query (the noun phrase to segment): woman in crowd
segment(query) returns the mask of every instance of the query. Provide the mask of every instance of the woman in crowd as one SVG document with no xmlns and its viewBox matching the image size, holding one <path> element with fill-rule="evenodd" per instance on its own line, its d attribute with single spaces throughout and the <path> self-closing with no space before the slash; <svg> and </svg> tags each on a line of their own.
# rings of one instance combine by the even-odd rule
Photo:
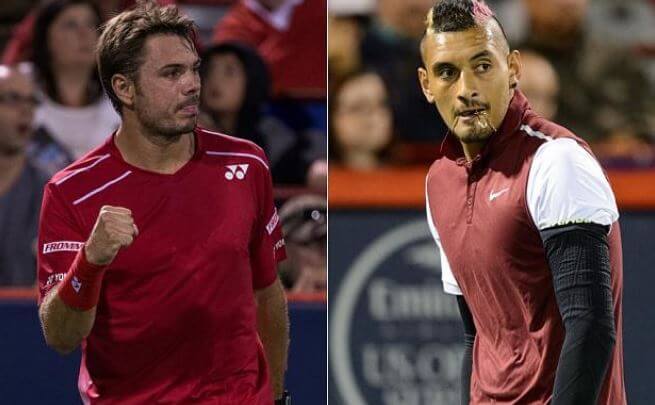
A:
<svg viewBox="0 0 655 405">
<path fill-rule="evenodd" d="M 346 167 L 357 170 L 371 170 L 381 166 L 389 161 L 393 137 L 393 118 L 388 98 L 388 94 L 385 84 L 378 73 L 368 70 L 348 74 L 335 86 L 330 98 L 330 149 L 332 161 L 339 163 Z"/>
<path fill-rule="evenodd" d="M 255 50 L 239 43 L 223 43 L 208 49 L 203 58 L 201 73 L 203 86 L 201 101 L 202 106 L 201 125 L 209 129 L 250 140 L 266 149 L 264 138 L 260 126 L 262 118 L 264 105 L 268 99 L 270 84 L 269 72 L 264 62 L 257 54 Z"/>
<path fill-rule="evenodd" d="M 91 0 L 56 0 L 48 3 L 37 12 L 33 35 L 33 47 L 32 58 L 43 97 L 35 116 L 35 125 L 42 128 L 37 135 L 35 152 L 37 161 L 50 161 L 55 160 L 52 149 L 53 144 L 60 146 L 64 155 L 71 159 L 78 158 L 104 141 L 118 126 L 121 121 L 104 94 L 98 76 L 95 60 L 95 49 L 99 34 L 99 28 L 102 21 L 98 7 Z"/>
<path fill-rule="evenodd" d="M 269 71 L 264 61 L 252 47 L 236 42 L 227 42 L 212 46 L 204 53 L 201 68 L 202 87 L 201 98 L 202 113 L 198 124 L 208 129 L 253 141 L 265 150 L 270 161 L 274 183 L 286 183 L 305 184 L 309 167 L 317 158 L 306 153 L 310 146 L 305 134 L 296 132 L 283 122 L 266 112 L 271 86 Z"/>
</svg>

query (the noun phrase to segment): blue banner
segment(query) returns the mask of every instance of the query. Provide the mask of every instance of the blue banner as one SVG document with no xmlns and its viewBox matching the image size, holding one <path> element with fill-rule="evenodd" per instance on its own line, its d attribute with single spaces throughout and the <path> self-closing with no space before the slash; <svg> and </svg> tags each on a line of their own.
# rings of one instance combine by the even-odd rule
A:
<svg viewBox="0 0 655 405">
<path fill-rule="evenodd" d="M 59 405 L 82 404 L 77 389 L 77 377 L 80 361 L 79 351 L 67 356 L 62 356 L 46 347 L 40 328 L 36 305 L 32 300 L 0 300 L 0 400 L 0 404 L 25 405 Z M 286 381 L 286 387 L 292 394 L 294 404 L 326 404 L 327 388 L 327 351 L 325 337 L 327 333 L 326 304 L 320 303 L 289 303 L 289 313 L 291 328 L 289 362 Z"/>
<path fill-rule="evenodd" d="M 438 405 L 459 404 L 459 382 L 463 335 L 455 298 L 443 292 L 437 248 L 429 232 L 423 210 L 330 210 L 329 231 L 329 405 Z M 651 387 L 655 374 L 655 352 L 652 348 L 655 341 L 655 311 L 650 292 L 655 284 L 655 273 L 652 269 L 655 257 L 652 241 L 655 230 L 655 213 L 636 213 L 622 213 L 621 221 L 624 259 L 624 351 L 626 387 L 630 404 L 645 405 L 655 403 L 655 393 Z"/>
</svg>

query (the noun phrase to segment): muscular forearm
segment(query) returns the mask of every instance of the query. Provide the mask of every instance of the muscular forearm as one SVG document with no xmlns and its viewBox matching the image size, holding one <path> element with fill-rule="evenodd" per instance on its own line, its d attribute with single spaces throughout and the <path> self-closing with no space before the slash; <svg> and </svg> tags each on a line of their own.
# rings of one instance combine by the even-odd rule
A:
<svg viewBox="0 0 655 405">
<path fill-rule="evenodd" d="M 139 233 L 130 210 L 122 207 L 102 206 L 93 229 L 83 248 L 79 250 L 63 281 L 45 297 L 39 309 L 39 314 L 46 343 L 55 350 L 63 354 L 73 351 L 90 332 L 94 323 L 104 271 L 117 255 L 120 249 L 128 247 Z"/>
<path fill-rule="evenodd" d="M 265 351 L 271 377 L 275 398 L 281 397 L 284 389 L 284 374 L 286 370 L 289 338 L 289 327 L 287 309 L 286 297 L 281 283 L 277 280 L 273 285 L 257 292 L 257 313 L 258 329 Z"/>
<path fill-rule="evenodd" d="M 57 286 L 44 298 L 39 309 L 39 315 L 43 331 L 47 345 L 61 354 L 67 354 L 73 351 L 90 332 L 94 324 L 96 312 L 96 308 L 84 311 L 68 307 L 59 297 L 57 293 Z"/>
</svg>

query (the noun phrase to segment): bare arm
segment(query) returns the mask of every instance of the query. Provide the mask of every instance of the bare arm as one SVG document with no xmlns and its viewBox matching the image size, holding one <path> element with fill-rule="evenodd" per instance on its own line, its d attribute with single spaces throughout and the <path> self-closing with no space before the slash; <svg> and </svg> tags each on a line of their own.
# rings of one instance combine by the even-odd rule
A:
<svg viewBox="0 0 655 405">
<path fill-rule="evenodd" d="M 278 278 L 275 282 L 268 287 L 256 291 L 257 314 L 258 332 L 263 343 L 270 372 L 275 399 L 281 398 L 284 390 L 284 376 L 287 366 L 287 361 L 289 338 L 289 326 L 286 295 Z"/>
<path fill-rule="evenodd" d="M 138 232 L 129 209 L 120 207 L 102 206 L 95 225 L 86 243 L 71 266 L 63 281 L 45 296 L 39 308 L 39 317 L 47 345 L 61 354 L 69 354 L 89 335 L 94 324 L 101 282 L 105 266 L 111 263 L 121 248 L 129 246 Z M 76 286 L 70 287 L 73 282 Z"/>
<path fill-rule="evenodd" d="M 96 311 L 96 307 L 86 311 L 83 311 L 69 307 L 60 299 L 57 293 L 59 287 L 55 287 L 44 299 L 39 309 L 39 316 L 42 328 L 47 345 L 59 353 L 63 355 L 71 353 L 91 331 L 95 320 Z"/>
</svg>

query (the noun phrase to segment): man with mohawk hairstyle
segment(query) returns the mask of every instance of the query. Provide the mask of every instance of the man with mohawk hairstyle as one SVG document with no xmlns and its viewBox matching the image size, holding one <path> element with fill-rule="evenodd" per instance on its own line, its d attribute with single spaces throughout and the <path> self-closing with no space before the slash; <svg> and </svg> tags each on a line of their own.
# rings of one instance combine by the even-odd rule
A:
<svg viewBox="0 0 655 405">
<path fill-rule="evenodd" d="M 450 130 L 426 178 L 426 203 L 428 223 L 441 255 L 442 279 L 445 292 L 456 295 L 465 328 L 465 354 L 462 367 L 462 404 L 585 404 L 620 405 L 626 403 L 622 354 L 622 257 L 618 212 L 613 192 L 601 168 L 585 142 L 570 131 L 535 114 L 519 88 L 521 65 L 519 52 L 510 50 L 500 22 L 483 2 L 474 0 L 441 0 L 428 12 L 426 32 L 420 44 L 423 62 L 417 73 L 426 99 L 434 104 Z"/>
</svg>

